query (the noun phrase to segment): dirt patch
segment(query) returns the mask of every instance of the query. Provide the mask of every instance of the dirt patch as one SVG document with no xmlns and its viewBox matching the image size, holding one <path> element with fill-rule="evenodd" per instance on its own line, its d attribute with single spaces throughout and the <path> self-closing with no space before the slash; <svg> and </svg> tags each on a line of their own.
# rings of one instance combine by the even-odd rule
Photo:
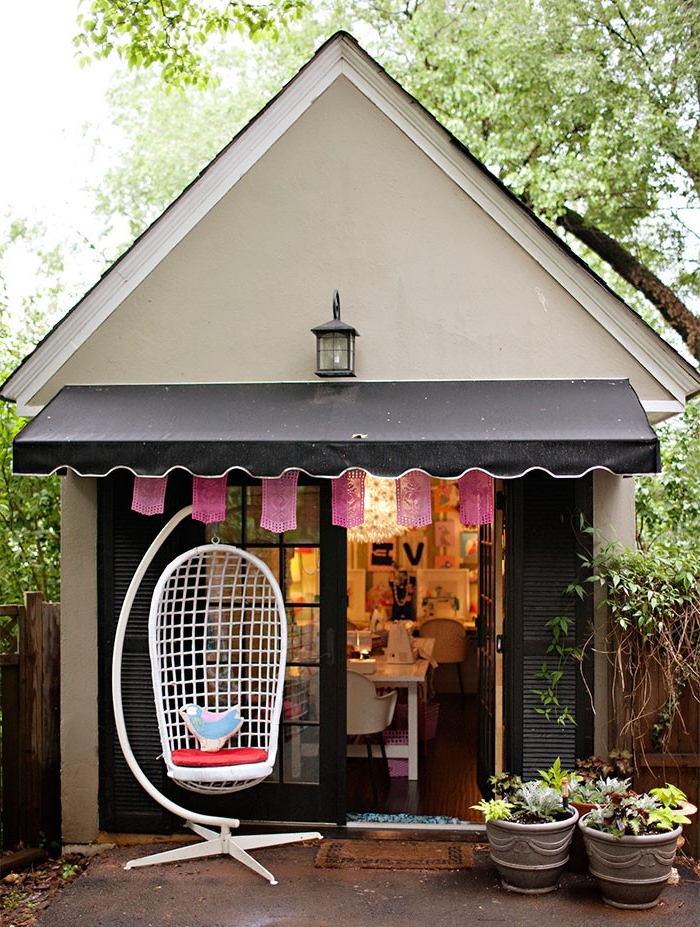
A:
<svg viewBox="0 0 700 927">
<path fill-rule="evenodd" d="M 37 917 L 51 902 L 64 886 L 80 876 L 89 865 L 89 858 L 80 854 L 69 854 L 56 859 L 48 859 L 37 865 L 28 868 L 10 872 L 0 880 L 0 927 L 26 927 L 37 923 Z"/>
</svg>

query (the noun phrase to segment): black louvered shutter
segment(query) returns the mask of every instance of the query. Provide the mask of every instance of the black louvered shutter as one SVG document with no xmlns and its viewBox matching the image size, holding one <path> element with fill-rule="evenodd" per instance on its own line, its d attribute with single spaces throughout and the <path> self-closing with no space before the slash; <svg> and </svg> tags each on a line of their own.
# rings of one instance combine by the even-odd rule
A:
<svg viewBox="0 0 700 927">
<path fill-rule="evenodd" d="M 509 486 L 507 517 L 507 582 L 505 626 L 505 654 L 506 766 L 528 778 L 536 776 L 537 770 L 547 768 L 558 755 L 566 768 L 573 768 L 575 759 L 592 753 L 592 710 L 577 666 L 572 660 L 566 661 L 564 676 L 558 686 L 559 704 L 568 706 L 577 723 L 562 725 L 536 712 L 543 704 L 534 691 L 546 685 L 537 675 L 547 657 L 546 650 L 552 639 L 544 624 L 552 617 L 565 615 L 573 619 L 573 632 L 568 642 L 579 644 L 586 640 L 592 617 L 591 597 L 582 600 L 565 594 L 565 590 L 581 573 L 581 555 L 589 548 L 590 536 L 580 530 L 582 517 L 590 525 L 592 514 L 592 478 L 557 479 L 540 472 L 534 472 Z M 591 667 L 584 665 L 590 686 Z"/>
<path fill-rule="evenodd" d="M 191 501 L 191 479 L 184 474 L 170 474 L 166 499 L 166 510 L 163 516 L 144 516 L 131 511 L 133 476 L 123 471 L 99 481 L 99 607 L 100 677 L 100 828 L 106 831 L 140 833 L 171 833 L 174 821 L 144 790 L 133 776 L 122 754 L 115 727 L 111 699 L 111 665 L 114 634 L 121 606 L 129 584 L 147 548 L 171 515 Z M 147 630 L 150 600 L 157 578 L 176 552 L 202 542 L 202 529 L 188 519 L 174 533 L 156 557 L 143 582 L 132 611 L 124 647 L 122 683 L 124 712 L 132 748 L 143 771 L 159 788 L 163 787 L 164 765 L 159 758 L 161 752 L 152 692 Z"/>
</svg>

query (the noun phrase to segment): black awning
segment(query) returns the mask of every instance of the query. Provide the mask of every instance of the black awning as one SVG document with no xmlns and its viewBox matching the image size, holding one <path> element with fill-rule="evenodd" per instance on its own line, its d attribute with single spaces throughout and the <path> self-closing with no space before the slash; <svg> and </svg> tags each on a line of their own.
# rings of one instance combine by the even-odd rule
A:
<svg viewBox="0 0 700 927">
<path fill-rule="evenodd" d="M 83 476 L 100 476 L 124 467 L 139 475 L 162 475 L 178 467 L 200 476 L 216 476 L 237 468 L 257 477 L 275 477 L 292 468 L 320 477 L 334 477 L 351 468 L 361 468 L 377 476 L 394 477 L 416 468 L 440 478 L 456 478 L 471 469 L 481 469 L 497 477 L 515 477 L 537 468 L 558 476 L 574 477 L 600 467 L 618 474 L 652 473 L 660 470 L 659 443 L 628 380 L 427 381 L 67 386 L 15 437 L 14 471 L 23 474 L 48 474 L 68 467 Z"/>
</svg>

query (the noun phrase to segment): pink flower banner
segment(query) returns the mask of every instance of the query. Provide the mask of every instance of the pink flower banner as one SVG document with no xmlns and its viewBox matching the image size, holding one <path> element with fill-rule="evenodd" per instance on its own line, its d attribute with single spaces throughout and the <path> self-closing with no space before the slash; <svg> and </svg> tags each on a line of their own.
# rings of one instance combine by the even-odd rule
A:
<svg viewBox="0 0 700 927">
<path fill-rule="evenodd" d="M 144 477 L 136 476 L 134 480 L 132 503 L 132 510 L 145 515 L 163 514 L 164 510 L 164 502 L 168 478 L 166 474 L 160 477 Z"/>
<path fill-rule="evenodd" d="M 224 521 L 226 516 L 227 476 L 218 477 L 201 477 L 195 476 L 193 482 L 193 507 L 192 518 L 207 524 Z"/>
<path fill-rule="evenodd" d="M 420 527 L 432 524 L 431 486 L 429 475 L 419 470 L 414 470 L 396 479 L 397 521 L 401 525 L 412 527 Z"/>
<path fill-rule="evenodd" d="M 337 526 L 351 528 L 362 524 L 364 520 L 364 494 L 365 474 L 363 470 L 355 469 L 347 472 L 332 481 L 332 523 Z"/>
<path fill-rule="evenodd" d="M 293 470 L 287 472 L 278 478 L 263 478 L 262 483 L 262 513 L 260 523 L 261 527 L 267 530 L 278 533 L 295 530 L 297 526 L 296 493 L 299 471 Z"/>
<path fill-rule="evenodd" d="M 460 522 L 464 525 L 479 525 L 491 523 L 494 516 L 494 503 L 493 478 L 488 474 L 479 470 L 473 470 L 463 475 L 459 480 L 460 516 Z"/>
</svg>

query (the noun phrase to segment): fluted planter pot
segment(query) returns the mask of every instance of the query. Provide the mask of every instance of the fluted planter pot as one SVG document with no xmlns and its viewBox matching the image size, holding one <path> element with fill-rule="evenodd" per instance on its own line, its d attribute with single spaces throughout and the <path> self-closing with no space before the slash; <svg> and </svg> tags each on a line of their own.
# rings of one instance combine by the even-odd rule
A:
<svg viewBox="0 0 700 927">
<path fill-rule="evenodd" d="M 615 907 L 630 909 L 644 909 L 654 907 L 670 877 L 676 855 L 677 843 L 682 831 L 680 826 L 672 831 L 648 835 L 618 837 L 586 826 L 586 814 L 580 820 L 579 827 L 583 835 L 589 860 L 589 869 L 605 902 Z"/>
<path fill-rule="evenodd" d="M 559 821 L 537 824 L 523 824 L 506 820 L 490 820 L 485 824 L 490 846 L 490 855 L 498 871 L 503 887 L 510 891 L 529 894 L 539 894 L 553 891 L 567 862 L 574 829 L 579 816 L 575 809 L 570 809 L 569 816 Z"/>
</svg>

